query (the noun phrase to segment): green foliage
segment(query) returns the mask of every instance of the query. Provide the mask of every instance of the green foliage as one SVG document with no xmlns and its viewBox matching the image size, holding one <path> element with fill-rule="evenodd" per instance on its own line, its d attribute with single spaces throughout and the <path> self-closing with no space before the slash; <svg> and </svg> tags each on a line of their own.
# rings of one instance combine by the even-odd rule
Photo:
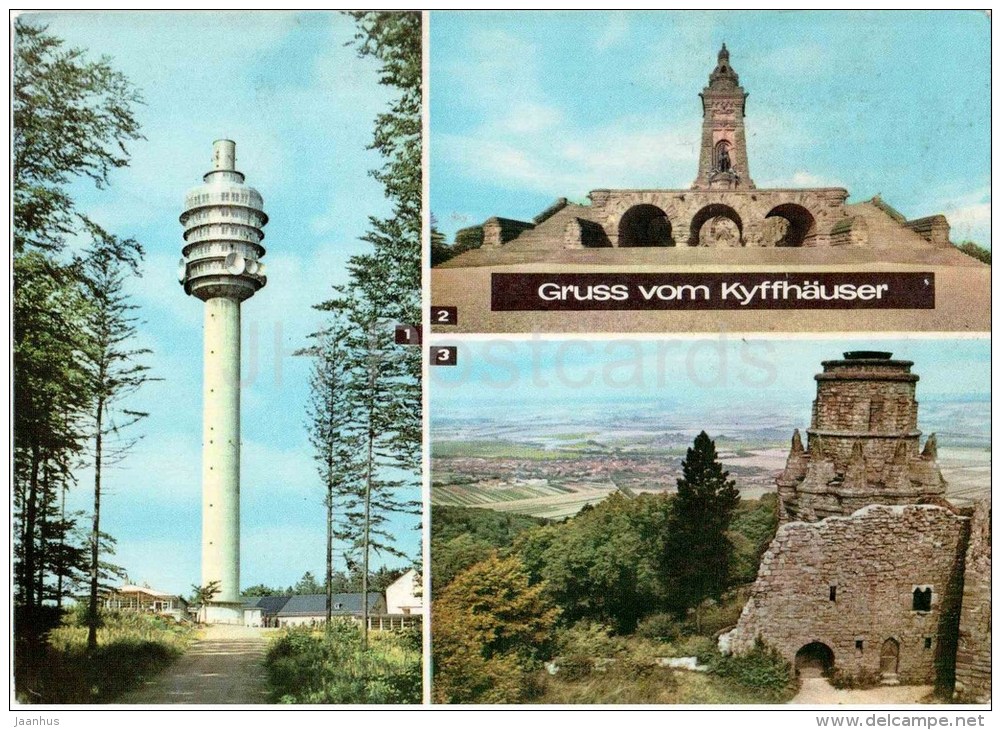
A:
<svg viewBox="0 0 1001 730">
<path fill-rule="evenodd" d="M 711 599 L 705 599 L 699 606 L 689 609 L 686 625 L 686 633 L 703 636 L 714 637 L 724 629 L 735 626 L 738 620 L 746 600 L 744 596 L 732 595 L 718 601 Z"/>
<path fill-rule="evenodd" d="M 444 542 L 436 542 L 433 548 L 434 559 L 431 567 L 432 583 L 436 591 L 443 589 L 460 573 L 475 564 L 487 558 L 493 553 L 494 549 L 487 541 L 479 539 L 469 534 L 463 534 Z"/>
<path fill-rule="evenodd" d="M 371 149 L 377 150 L 385 162 L 370 174 L 382 184 L 393 213 L 388 218 L 369 217 L 369 230 L 361 239 L 372 245 L 371 251 L 349 258 L 349 283 L 334 287 L 335 297 L 315 307 L 332 315 L 326 327 L 313 335 L 316 344 L 301 353 L 315 356 L 308 424 L 326 494 L 328 534 L 327 577 L 332 580 L 333 540 L 342 543 L 348 571 L 360 570 L 363 594 L 368 592 L 369 562 L 372 550 L 401 557 L 389 525 L 390 513 L 418 513 L 419 503 L 412 495 L 420 480 L 422 429 L 421 349 L 395 346 L 392 324 L 421 322 L 421 13 L 409 12 L 354 12 L 356 31 L 353 41 L 361 58 L 375 58 L 380 64 L 379 83 L 395 90 L 388 110 L 376 117 Z M 363 613 L 362 647 L 368 642 Z"/>
<path fill-rule="evenodd" d="M 14 430 L 14 477 L 16 602 L 36 607 L 51 597 L 59 604 L 89 576 L 93 587 L 111 568 L 100 554 L 108 539 L 99 529 L 100 464 L 121 459 L 133 439 L 118 437 L 123 429 L 145 415 L 125 408 L 119 403 L 145 380 L 145 367 L 135 361 L 144 351 L 130 348 L 135 325 L 125 290 L 126 278 L 137 273 L 143 251 L 137 241 L 107 232 L 78 210 L 69 190 L 79 178 L 88 178 L 98 189 L 108 185 L 111 171 L 128 164 L 130 143 L 142 139 L 133 109 L 143 101 L 134 86 L 104 59 L 90 61 L 82 49 L 66 49 L 61 40 L 20 17 L 15 25 L 13 64 L 13 114 Z M 90 536 L 82 530 L 80 515 L 65 512 L 65 493 L 75 484 L 74 471 L 93 453 L 95 504 Z M 90 243 L 84 255 L 67 251 L 67 242 L 74 237 Z M 31 634 L 33 627 L 30 619 L 18 628 Z"/>
<path fill-rule="evenodd" d="M 333 621 L 326 634 L 304 627 L 284 629 L 271 644 L 265 659 L 274 700 L 283 704 L 419 704 L 422 699 L 421 639 L 419 630 L 409 629 L 401 631 L 375 633 L 368 649 L 362 648 L 361 633 L 356 623 L 350 620 Z"/>
<path fill-rule="evenodd" d="M 614 634 L 612 627 L 597 622 L 587 621 L 580 621 L 569 626 L 561 627 L 556 632 L 556 655 L 563 657 L 596 657 L 609 658 L 623 653 L 627 650 L 625 639 Z"/>
<path fill-rule="evenodd" d="M 662 495 L 645 495 L 632 499 L 614 494 L 590 510 L 584 510 L 564 523 L 524 533 L 516 542 L 515 550 L 523 558 L 533 580 L 545 582 L 550 600 L 562 608 L 564 621 L 571 622 L 587 618 L 611 623 L 618 632 L 632 632 L 639 618 L 661 602 L 663 593 L 659 564 L 671 501 Z"/>
<path fill-rule="evenodd" d="M 778 501 L 776 493 L 764 494 L 759 500 L 742 500 L 734 514 L 727 534 L 734 548 L 729 572 L 731 584 L 743 584 L 752 583 L 756 578 L 761 559 L 770 544 L 778 525 Z"/>
<path fill-rule="evenodd" d="M 763 690 L 777 698 L 790 694 L 795 686 L 795 679 L 792 667 L 776 649 L 768 646 L 759 639 L 751 651 L 740 655 L 734 654 L 726 656 L 717 655 L 710 664 L 710 671 L 746 687 Z"/>
<path fill-rule="evenodd" d="M 435 638 L 433 645 L 434 684 L 433 690 L 435 701 L 445 703 L 507 703 L 525 701 L 533 691 L 532 675 L 539 667 L 539 659 L 546 655 L 559 611 L 545 599 L 545 585 L 530 586 L 522 561 L 513 556 L 505 558 L 491 557 L 462 573 L 448 586 L 436 594 L 432 607 Z"/>
<path fill-rule="evenodd" d="M 442 544 L 462 535 L 467 535 L 494 548 L 505 548 L 511 545 L 517 535 L 531 528 L 547 524 L 545 519 L 484 509 L 453 506 L 431 505 L 431 544 Z"/>
<path fill-rule="evenodd" d="M 740 501 L 738 490 L 717 458 L 714 443 L 703 430 L 696 438 L 682 463 L 683 476 L 678 479 L 678 494 L 671 503 L 671 511 L 665 548 L 662 554 L 671 605 L 678 611 L 699 605 L 705 598 L 718 598 L 728 585 L 734 547 L 727 534 L 732 516 Z"/>
<path fill-rule="evenodd" d="M 214 580 L 202 586 L 192 584 L 192 593 L 189 601 L 192 605 L 201 606 L 211 601 L 221 591 L 221 584 L 219 580 Z"/>
<path fill-rule="evenodd" d="M 974 242 L 968 240 L 956 245 L 957 248 L 964 253 L 986 264 L 991 265 L 992 251 L 979 245 Z"/>
<path fill-rule="evenodd" d="M 65 613 L 62 625 L 49 632 L 48 640 L 39 651 L 34 650 L 29 654 L 18 653 L 15 691 L 19 702 L 53 704 L 103 703 L 112 702 L 122 693 L 137 687 L 162 670 L 182 654 L 194 639 L 194 631 L 191 625 L 160 616 L 130 612 L 102 612 L 96 650 L 87 653 L 86 605 L 81 604 L 79 608 Z"/>
<path fill-rule="evenodd" d="M 15 25 L 13 64 L 13 186 L 15 255 L 30 248 L 58 253 L 68 238 L 89 220 L 77 212 L 66 187 L 77 177 L 89 177 L 99 189 L 107 185 L 110 171 L 128 165 L 127 143 L 142 139 L 134 109 L 143 102 L 140 94 L 127 78 L 112 68 L 107 59 L 88 60 L 83 49 L 65 49 L 62 40 L 19 18 Z"/>
<path fill-rule="evenodd" d="M 684 623 L 678 619 L 675 614 L 668 612 L 656 612 L 645 617 L 639 621 L 635 632 L 637 636 L 668 642 L 673 642 L 681 636 Z"/>
<path fill-rule="evenodd" d="M 393 204 L 392 215 L 383 219 L 370 217 L 370 231 L 362 238 L 373 245 L 372 253 L 353 256 L 349 263 L 353 284 L 365 290 L 371 299 L 379 303 L 384 316 L 397 322 L 418 324 L 421 320 L 421 123 L 422 61 L 421 12 L 351 12 L 356 22 L 355 44 L 360 57 L 372 57 L 380 62 L 380 83 L 396 92 L 387 110 L 376 117 L 373 139 L 370 148 L 378 151 L 385 161 L 381 168 L 370 173 L 384 186 L 387 199 Z"/>
<path fill-rule="evenodd" d="M 484 238 L 483 227 L 478 225 L 459 229 L 455 234 L 454 243 L 450 245 L 445 242 L 444 235 L 439 232 L 433 222 L 431 234 L 431 266 L 436 266 L 470 250 L 476 249 L 482 246 Z"/>
</svg>

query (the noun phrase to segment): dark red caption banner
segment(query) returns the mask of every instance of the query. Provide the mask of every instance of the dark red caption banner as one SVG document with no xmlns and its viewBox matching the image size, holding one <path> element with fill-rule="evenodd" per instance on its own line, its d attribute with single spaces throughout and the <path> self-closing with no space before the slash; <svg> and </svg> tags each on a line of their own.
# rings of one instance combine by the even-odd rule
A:
<svg viewBox="0 0 1001 730">
<path fill-rule="evenodd" d="M 669 310 L 872 309 L 933 309 L 935 305 L 934 273 L 890 272 L 754 273 L 567 274 L 521 273 L 493 273 L 491 284 L 491 311 Z"/>
</svg>

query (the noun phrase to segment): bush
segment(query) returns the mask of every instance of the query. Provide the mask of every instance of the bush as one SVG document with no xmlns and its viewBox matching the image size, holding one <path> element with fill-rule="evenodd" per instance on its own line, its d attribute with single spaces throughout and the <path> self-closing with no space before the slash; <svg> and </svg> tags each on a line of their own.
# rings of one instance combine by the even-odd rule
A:
<svg viewBox="0 0 1001 730">
<path fill-rule="evenodd" d="M 720 603 L 713 601 L 706 601 L 700 606 L 689 611 L 689 617 L 685 627 L 687 633 L 709 637 L 713 637 L 723 630 L 735 626 L 743 609 L 745 601 L 736 596 Z"/>
<path fill-rule="evenodd" d="M 752 650 L 744 654 L 727 656 L 717 655 L 710 663 L 710 670 L 714 673 L 732 680 L 744 686 L 779 693 L 786 692 L 794 686 L 794 675 L 790 663 L 775 649 L 766 645 L 759 639 Z"/>
<path fill-rule="evenodd" d="M 669 655 L 677 657 L 688 657 L 695 656 L 700 664 L 710 664 L 717 655 L 716 641 L 709 637 L 699 636 L 687 636 L 671 644 L 668 651 Z"/>
<path fill-rule="evenodd" d="M 316 704 L 416 704 L 422 701 L 422 668 L 419 631 L 411 629 L 400 631 L 371 633 L 369 649 L 362 651 L 360 629 L 352 620 L 334 622 L 326 632 L 308 627 L 287 628 L 278 635 L 269 648 L 265 661 L 274 700 L 283 704 L 307 703 Z"/>
<path fill-rule="evenodd" d="M 556 653 L 561 656 L 605 657 L 613 657 L 625 651 L 624 640 L 620 637 L 613 635 L 611 627 L 599 622 L 580 621 L 570 626 L 559 629 L 556 635 Z"/>
<path fill-rule="evenodd" d="M 637 626 L 636 636 L 668 642 L 673 642 L 681 636 L 683 625 L 673 614 L 665 612 L 658 612 L 650 615 L 640 620 Z"/>
<path fill-rule="evenodd" d="M 985 248 L 971 241 L 965 241 L 955 246 L 962 252 L 980 261 L 989 265 L 991 264 L 992 253 L 991 250 Z"/>
<path fill-rule="evenodd" d="M 561 658 L 557 662 L 558 671 L 556 676 L 560 679 L 567 681 L 577 681 L 591 675 L 594 667 L 593 661 L 590 657 L 582 656 L 569 656 Z"/>
<path fill-rule="evenodd" d="M 194 627 L 163 616 L 130 612 L 102 612 L 96 652 L 88 654 L 86 648 L 87 631 L 80 609 L 72 609 L 63 613 L 61 625 L 48 631 L 47 641 L 31 645 L 19 643 L 16 660 L 16 690 L 18 701 L 29 703 L 63 704 L 111 702 L 121 694 L 140 685 L 147 679 L 157 674 L 181 655 L 194 637 Z"/>
</svg>

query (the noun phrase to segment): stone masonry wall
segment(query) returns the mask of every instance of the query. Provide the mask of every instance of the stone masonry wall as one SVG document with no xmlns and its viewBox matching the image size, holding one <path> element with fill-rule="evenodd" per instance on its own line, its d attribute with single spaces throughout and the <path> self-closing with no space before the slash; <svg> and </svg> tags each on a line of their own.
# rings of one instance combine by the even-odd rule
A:
<svg viewBox="0 0 1001 730">
<path fill-rule="evenodd" d="M 844 204 L 848 192 L 840 188 L 817 189 L 772 189 L 715 191 L 711 190 L 595 190 L 590 193 L 591 204 L 587 217 L 603 226 L 613 245 L 618 246 L 619 224 L 628 210 L 637 205 L 653 205 L 661 209 L 670 221 L 673 236 L 678 246 L 687 246 L 693 237 L 692 224 L 707 207 L 714 206 L 729 209 L 741 232 L 742 246 L 751 247 L 775 245 L 766 236 L 766 217 L 780 206 L 797 206 L 807 211 L 814 221 L 814 229 L 803 245 L 810 246 L 830 245 L 832 228 L 846 216 Z"/>
<path fill-rule="evenodd" d="M 847 434 L 895 436 L 901 438 L 868 438 L 863 441 L 866 460 L 873 470 L 867 475 L 869 479 L 879 479 L 882 465 L 892 460 L 899 440 L 905 441 L 908 456 L 916 456 L 918 452 L 917 409 L 914 383 L 858 380 L 828 380 L 818 382 L 818 397 L 814 404 L 812 425 L 809 431 L 811 443 L 816 431 L 827 432 L 823 437 L 824 454 L 834 459 L 838 469 L 843 470 L 851 456 L 853 445 L 859 441 Z"/>
<path fill-rule="evenodd" d="M 870 505 L 847 517 L 831 517 L 817 523 L 793 522 L 781 526 L 763 559 L 753 591 L 735 629 L 728 636 L 729 647 L 738 654 L 750 650 L 759 636 L 793 662 L 802 647 L 813 642 L 822 642 L 834 652 L 834 666 L 853 674 L 865 670 L 879 674 L 881 648 L 888 638 L 899 643 L 898 674 L 901 683 L 934 683 L 946 653 L 954 647 L 957 621 L 957 578 L 961 574 L 969 519 L 943 507 L 927 505 L 888 506 Z M 915 587 L 932 588 L 931 610 L 913 611 Z"/>
<path fill-rule="evenodd" d="M 984 501 L 976 503 L 971 528 L 971 534 L 965 560 L 966 565 L 955 672 L 957 698 L 966 701 L 987 703 L 991 701 L 991 502 Z"/>
</svg>

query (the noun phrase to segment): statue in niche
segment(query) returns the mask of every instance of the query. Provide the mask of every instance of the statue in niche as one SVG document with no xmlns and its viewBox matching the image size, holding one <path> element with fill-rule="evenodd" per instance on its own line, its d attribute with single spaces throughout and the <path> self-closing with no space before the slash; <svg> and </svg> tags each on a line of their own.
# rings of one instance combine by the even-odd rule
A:
<svg viewBox="0 0 1001 730">
<path fill-rule="evenodd" d="M 782 217 L 778 216 L 772 216 L 765 219 L 760 225 L 761 231 L 761 246 L 771 247 L 780 246 L 784 241 L 787 235 L 790 226 L 789 221 Z"/>
<path fill-rule="evenodd" d="M 717 167 L 718 171 L 723 172 L 731 172 L 731 163 L 729 154 L 727 148 L 724 146 L 720 151 Z"/>
<path fill-rule="evenodd" d="M 740 232 L 736 224 L 730 219 L 725 216 L 716 216 L 707 221 L 699 231 L 699 247 L 737 247 L 742 246 Z"/>
</svg>

